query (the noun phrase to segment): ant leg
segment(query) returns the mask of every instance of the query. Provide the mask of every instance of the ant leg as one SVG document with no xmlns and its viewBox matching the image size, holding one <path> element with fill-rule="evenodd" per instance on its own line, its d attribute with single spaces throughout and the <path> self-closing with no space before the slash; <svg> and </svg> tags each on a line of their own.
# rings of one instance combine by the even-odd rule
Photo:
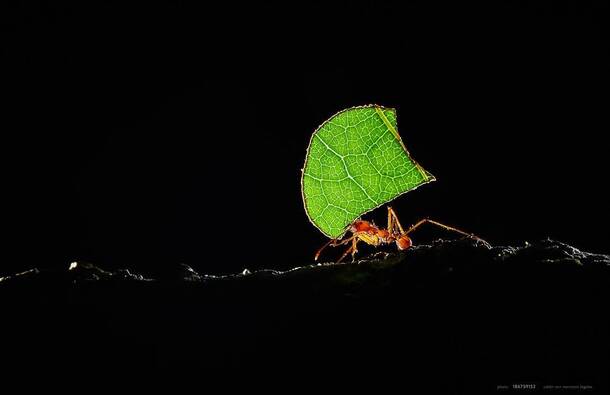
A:
<svg viewBox="0 0 610 395">
<path fill-rule="evenodd" d="M 387 208 L 388 213 L 387 220 L 387 229 L 390 235 L 393 235 L 394 229 L 393 218 L 392 213 L 393 211 L 391 207 L 389 205 Z"/>
<path fill-rule="evenodd" d="M 351 240 L 352 244 L 343 254 L 337 262 L 338 263 L 340 263 L 347 255 L 351 253 L 352 257 L 352 262 L 355 258 L 355 254 L 358 252 L 357 248 L 357 244 L 360 239 L 356 236 L 358 235 L 353 235 L 349 240 Z"/>
<path fill-rule="evenodd" d="M 484 241 L 475 235 L 447 225 L 426 218 L 421 220 L 414 225 L 409 228 L 404 234 L 408 235 L 410 233 L 425 223 L 430 223 L 438 226 L 446 230 L 452 231 L 478 240 Z"/>
<path fill-rule="evenodd" d="M 313 260 L 317 261 L 322 251 L 329 246 L 335 247 L 341 245 L 346 244 L 352 240 L 354 236 L 344 240 L 331 239 L 320 248 L 316 253 Z"/>
<path fill-rule="evenodd" d="M 400 233 L 401 234 L 405 234 L 403 227 L 402 227 L 394 210 L 389 206 L 388 207 L 388 232 L 392 235 L 394 235 L 394 226 L 397 226 Z"/>
<path fill-rule="evenodd" d="M 340 263 L 347 255 L 353 251 L 353 245 L 349 247 L 337 261 L 337 263 Z"/>
<path fill-rule="evenodd" d="M 315 252 L 314 260 L 317 261 L 322 251 L 330 245 L 335 242 L 336 242 L 336 239 L 330 239 L 330 240 L 317 250 L 316 254 Z"/>
<path fill-rule="evenodd" d="M 357 248 L 357 244 L 360 239 L 358 237 L 354 237 L 352 241 L 352 253 L 351 251 L 352 259 L 352 263 L 355 259 L 355 256 L 358 251 Z"/>
</svg>

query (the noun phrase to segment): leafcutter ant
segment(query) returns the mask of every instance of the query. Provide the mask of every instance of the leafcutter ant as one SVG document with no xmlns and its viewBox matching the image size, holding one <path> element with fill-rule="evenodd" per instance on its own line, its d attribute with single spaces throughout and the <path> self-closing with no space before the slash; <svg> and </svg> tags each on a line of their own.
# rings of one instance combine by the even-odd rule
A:
<svg viewBox="0 0 610 395">
<path fill-rule="evenodd" d="M 351 236 L 345 239 L 332 239 L 322 246 L 316 253 L 314 259 L 317 260 L 324 249 L 329 246 L 335 247 L 352 243 L 351 244 L 337 262 L 341 262 L 347 255 L 351 253 L 353 261 L 357 252 L 357 243 L 361 241 L 376 247 L 385 244 L 395 243 L 399 250 L 405 250 L 413 245 L 412 239 L 408 235 L 425 223 L 429 223 L 440 227 L 478 240 L 483 240 L 476 236 L 455 228 L 426 218 L 419 221 L 405 231 L 401 225 L 396 214 L 392 208 L 388 206 L 388 210 L 387 229 L 380 228 L 368 221 L 358 219 L 352 223 L 348 230 L 351 232 Z"/>
</svg>

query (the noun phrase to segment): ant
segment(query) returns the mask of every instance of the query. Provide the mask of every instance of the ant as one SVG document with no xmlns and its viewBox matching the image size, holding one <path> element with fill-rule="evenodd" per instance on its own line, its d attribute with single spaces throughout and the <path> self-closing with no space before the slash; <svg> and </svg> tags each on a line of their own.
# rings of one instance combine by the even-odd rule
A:
<svg viewBox="0 0 610 395">
<path fill-rule="evenodd" d="M 357 243 L 361 241 L 376 247 L 383 244 L 390 244 L 394 241 L 399 251 L 405 250 L 413 245 L 412 239 L 408 235 L 422 225 L 426 223 L 433 224 L 450 231 L 454 232 L 483 241 L 483 240 L 474 235 L 455 228 L 426 218 L 421 220 L 405 231 L 401 225 L 394 210 L 388 206 L 388 211 L 387 230 L 378 227 L 369 221 L 359 220 L 354 221 L 348 230 L 353 234 L 348 238 L 343 240 L 337 239 L 332 239 L 323 245 L 316 253 L 314 259 L 317 261 L 322 251 L 329 246 L 335 247 L 347 244 L 351 242 L 351 246 L 346 250 L 337 262 L 341 262 L 347 255 L 351 253 L 353 262 L 357 249 Z"/>
</svg>

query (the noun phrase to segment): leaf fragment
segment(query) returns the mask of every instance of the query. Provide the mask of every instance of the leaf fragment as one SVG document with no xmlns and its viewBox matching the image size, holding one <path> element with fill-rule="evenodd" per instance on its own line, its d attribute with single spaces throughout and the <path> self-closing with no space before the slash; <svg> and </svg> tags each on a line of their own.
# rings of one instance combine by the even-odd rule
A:
<svg viewBox="0 0 610 395">
<path fill-rule="evenodd" d="M 344 234 L 351 223 L 366 213 L 421 185 L 435 180 L 434 176 L 425 170 L 411 158 L 397 130 L 397 117 L 395 109 L 374 105 L 346 109 L 336 114 L 321 125 L 312 135 L 308 149 L 301 182 L 303 199 L 306 212 L 310 220 L 322 233 L 331 238 L 339 238 Z"/>
</svg>

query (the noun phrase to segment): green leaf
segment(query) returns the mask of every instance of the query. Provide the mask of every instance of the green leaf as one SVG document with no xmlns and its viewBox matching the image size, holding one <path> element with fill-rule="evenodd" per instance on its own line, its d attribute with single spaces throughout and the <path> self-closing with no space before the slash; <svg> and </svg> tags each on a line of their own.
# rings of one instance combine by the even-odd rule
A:
<svg viewBox="0 0 610 395">
<path fill-rule="evenodd" d="M 323 233 L 331 238 L 340 238 L 352 222 L 364 214 L 421 185 L 436 179 L 411 158 L 397 131 L 397 118 L 395 109 L 373 105 L 347 109 L 338 113 L 322 124 L 311 137 L 302 177 L 302 195 L 307 214 L 311 222 Z"/>
</svg>

